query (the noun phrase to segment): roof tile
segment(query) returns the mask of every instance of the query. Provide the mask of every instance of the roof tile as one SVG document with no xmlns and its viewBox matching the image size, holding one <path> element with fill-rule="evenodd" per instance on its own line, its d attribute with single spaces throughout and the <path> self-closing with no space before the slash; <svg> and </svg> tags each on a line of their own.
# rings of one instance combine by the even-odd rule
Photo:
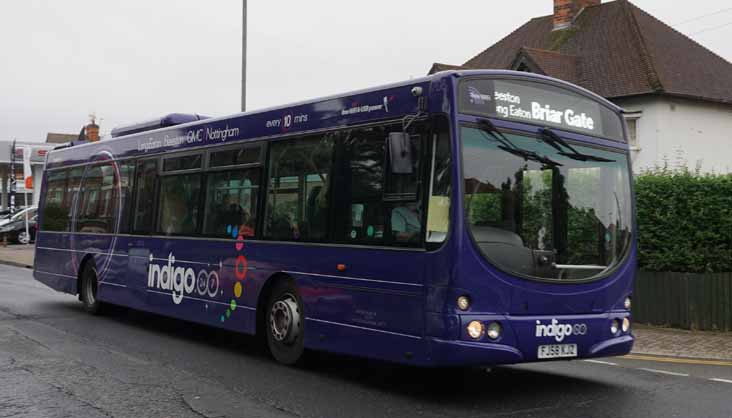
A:
<svg viewBox="0 0 732 418">
<path fill-rule="evenodd" d="M 577 18 L 572 28 L 562 31 L 553 31 L 553 17 L 546 16 L 533 19 L 459 67 L 440 64 L 445 69 L 473 68 L 496 69 L 513 69 L 522 56 L 530 60 L 545 74 L 578 84 L 608 98 L 614 98 L 646 94 L 667 94 L 732 104 L 732 64 L 625 0 L 619 0 L 598 5 L 587 7 Z"/>
</svg>

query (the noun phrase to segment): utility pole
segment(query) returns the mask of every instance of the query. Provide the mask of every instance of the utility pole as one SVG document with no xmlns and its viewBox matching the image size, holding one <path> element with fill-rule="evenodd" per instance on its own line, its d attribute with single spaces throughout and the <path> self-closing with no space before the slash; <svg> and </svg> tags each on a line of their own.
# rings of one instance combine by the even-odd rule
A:
<svg viewBox="0 0 732 418">
<path fill-rule="evenodd" d="M 10 181 L 8 197 L 10 214 L 14 214 L 16 209 L 15 204 L 16 191 L 17 189 L 15 173 L 15 164 L 16 142 L 15 138 L 12 143 L 10 165 Z"/>
<path fill-rule="evenodd" d="M 246 111 L 246 98 L 247 76 L 247 0 L 242 0 L 243 2 L 242 19 L 243 17 L 242 24 L 242 79 L 241 102 L 241 110 L 242 112 Z"/>
</svg>

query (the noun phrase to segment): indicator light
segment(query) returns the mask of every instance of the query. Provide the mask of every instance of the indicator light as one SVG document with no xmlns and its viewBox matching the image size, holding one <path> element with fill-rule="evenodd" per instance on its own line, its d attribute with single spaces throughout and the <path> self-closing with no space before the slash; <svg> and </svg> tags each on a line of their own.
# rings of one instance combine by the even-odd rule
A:
<svg viewBox="0 0 732 418">
<path fill-rule="evenodd" d="M 627 317 L 623 319 L 622 324 L 622 330 L 625 334 L 626 333 L 630 330 L 631 323 L 630 325 L 630 321 Z"/>
<path fill-rule="evenodd" d="M 459 309 L 463 311 L 467 311 L 469 309 L 470 305 L 470 300 L 468 296 L 463 295 L 463 296 L 458 297 L 457 301 L 457 305 Z"/>
</svg>

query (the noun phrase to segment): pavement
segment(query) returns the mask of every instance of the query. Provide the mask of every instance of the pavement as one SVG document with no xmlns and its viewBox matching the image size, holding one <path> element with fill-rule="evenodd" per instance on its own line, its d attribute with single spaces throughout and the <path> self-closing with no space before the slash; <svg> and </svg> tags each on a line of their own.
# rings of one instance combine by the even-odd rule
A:
<svg viewBox="0 0 732 418">
<path fill-rule="evenodd" d="M 676 329 L 652 327 L 636 324 L 633 332 L 636 338 L 633 354 L 640 355 L 647 355 L 663 357 L 677 357 L 684 358 L 732 361 L 732 333 L 721 333 L 694 331 L 688 331 Z M 34 245 L 9 245 L 5 247 L 0 246 L 0 263 L 20 267 L 33 267 Z"/>
<path fill-rule="evenodd" d="M 0 263 L 20 267 L 25 267 L 32 268 L 34 257 L 34 245 L 21 245 L 10 245 L 4 246 L 0 245 Z"/>
<path fill-rule="evenodd" d="M 323 353 L 310 353 L 305 366 L 287 368 L 272 361 L 255 338 L 127 309 L 110 307 L 102 316 L 87 315 L 76 297 L 55 292 L 32 279 L 30 269 L 0 265 L 0 417 L 36 418 L 41 417 L 193 418 L 208 417 L 316 418 L 325 417 L 474 418 L 487 417 L 548 418 L 687 417 L 730 418 L 730 394 L 732 390 L 732 362 L 678 359 L 674 364 L 664 358 L 643 356 L 528 364 L 487 369 L 422 369 Z"/>
<path fill-rule="evenodd" d="M 636 337 L 633 354 L 696 359 L 706 359 L 728 361 L 732 362 L 732 333 L 722 333 L 699 331 L 692 331 L 636 325 L 633 332 Z"/>
</svg>

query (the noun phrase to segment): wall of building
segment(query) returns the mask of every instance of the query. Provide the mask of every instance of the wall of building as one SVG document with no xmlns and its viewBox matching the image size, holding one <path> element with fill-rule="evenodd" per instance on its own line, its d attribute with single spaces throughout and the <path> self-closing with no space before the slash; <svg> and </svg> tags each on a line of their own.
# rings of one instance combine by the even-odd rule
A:
<svg viewBox="0 0 732 418">
<path fill-rule="evenodd" d="M 732 106 L 659 96 L 646 96 L 642 97 L 617 100 L 614 102 L 630 112 L 638 112 L 637 131 L 638 149 L 633 152 L 634 168 L 637 172 L 666 164 L 672 167 L 686 166 L 694 171 L 698 166 L 702 172 L 732 173 Z"/>
</svg>

